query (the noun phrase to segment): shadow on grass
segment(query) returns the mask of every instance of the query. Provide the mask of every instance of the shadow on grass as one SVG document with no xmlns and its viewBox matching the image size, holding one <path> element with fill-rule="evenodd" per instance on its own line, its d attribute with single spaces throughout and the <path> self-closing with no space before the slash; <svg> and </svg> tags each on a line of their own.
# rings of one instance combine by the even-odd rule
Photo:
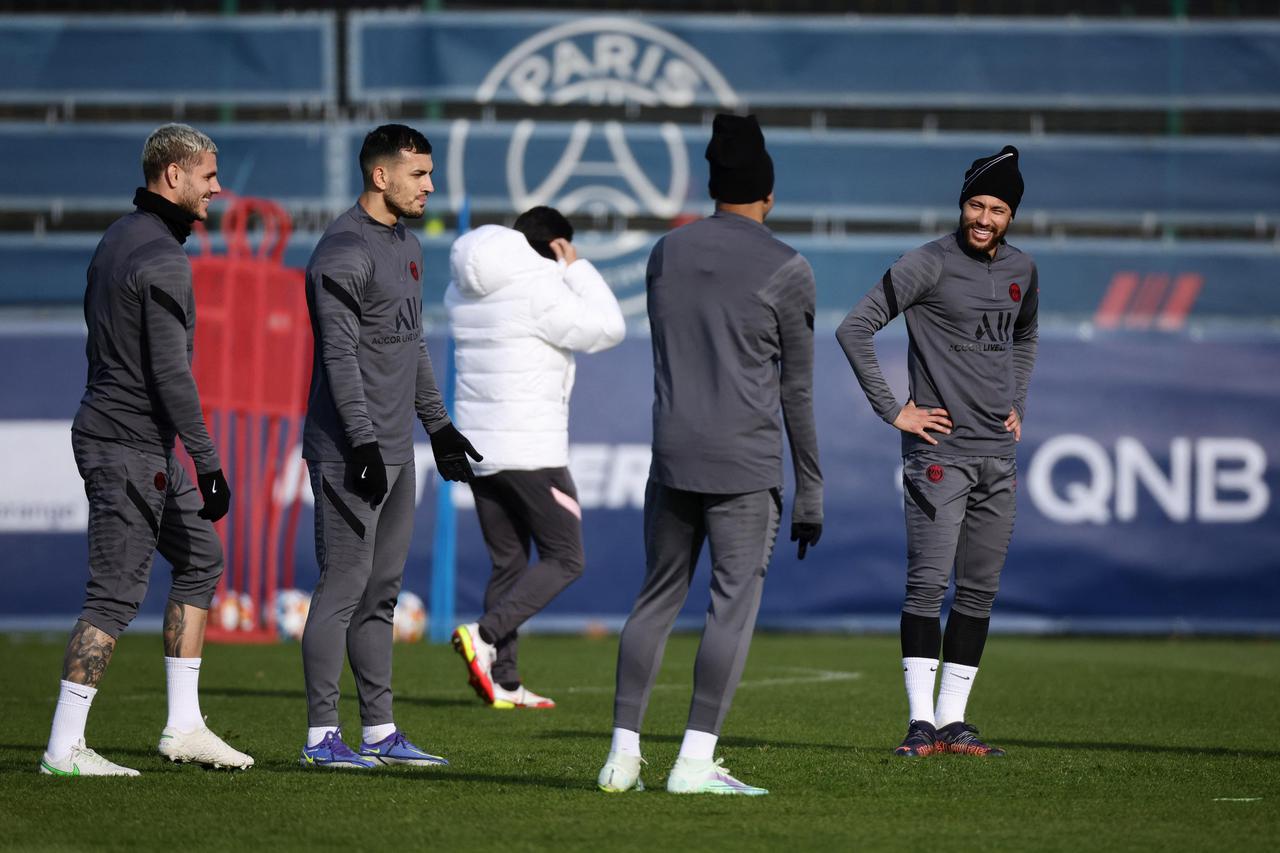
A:
<svg viewBox="0 0 1280 853">
<path fill-rule="evenodd" d="M 296 689 L 211 688 L 201 690 L 201 696 L 217 696 L 231 698 L 270 698 L 295 700 L 305 702 L 306 695 L 304 690 Z M 395 703 L 432 707 L 478 706 L 475 699 L 430 697 L 414 695 L 406 695 L 397 693 L 394 697 Z"/>
<path fill-rule="evenodd" d="M 1191 747 L 1151 744 L 1086 741 L 1050 741 L 1001 738 L 996 745 L 1069 750 L 1082 750 L 1155 754 L 1192 755 L 1203 757 L 1242 757 L 1272 759 L 1280 759 L 1280 750 L 1241 749 L 1225 747 Z"/>
<path fill-rule="evenodd" d="M 768 740 L 733 736 L 725 736 L 718 739 L 717 745 L 730 748 L 749 748 L 814 749 L 840 751 L 847 751 L 857 748 L 850 744 L 837 744 L 789 741 L 772 739 Z M 548 739 L 576 739 L 609 740 L 611 729 L 590 731 L 574 730 L 555 730 L 540 732 L 533 736 Z M 647 734 L 643 736 L 643 741 L 650 742 L 679 744 L 684 740 L 682 734 Z"/>
<path fill-rule="evenodd" d="M 594 779 L 588 780 L 540 775 L 518 775 L 461 771 L 453 767 L 435 767 L 419 768 L 403 767 L 381 768 L 371 771 L 318 769 L 306 767 L 294 762 L 273 762 L 254 767 L 252 772 L 324 777 L 337 776 L 344 779 L 357 778 L 368 778 L 416 784 L 469 784 L 473 783 L 535 787 L 547 787 L 562 790 L 566 788 L 581 787 L 585 790 L 595 790 Z"/>
</svg>

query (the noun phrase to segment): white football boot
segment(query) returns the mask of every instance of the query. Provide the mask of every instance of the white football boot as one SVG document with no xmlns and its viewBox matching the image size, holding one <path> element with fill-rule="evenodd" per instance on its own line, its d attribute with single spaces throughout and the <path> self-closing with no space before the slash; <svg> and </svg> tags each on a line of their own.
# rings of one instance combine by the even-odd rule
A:
<svg viewBox="0 0 1280 853">
<path fill-rule="evenodd" d="M 85 741 L 80 739 L 63 759 L 55 761 L 46 751 L 40 763 L 40 772 L 45 775 L 64 776 L 116 776 L 135 777 L 140 775 L 137 770 L 121 766 L 113 763 L 86 746 Z"/>
<path fill-rule="evenodd" d="M 491 674 L 492 667 L 496 659 L 496 646 L 484 641 L 480 635 L 478 623 L 470 623 L 457 626 L 452 635 L 451 641 L 453 647 L 467 665 L 469 682 L 480 698 L 489 705 L 494 704 L 494 685 Z"/>
<path fill-rule="evenodd" d="M 645 761 L 640 757 L 611 751 L 598 776 L 597 784 L 600 790 L 610 793 L 620 793 L 632 790 L 643 791 L 644 786 L 640 778 L 641 766 Z"/>
<path fill-rule="evenodd" d="M 722 759 L 695 759 L 680 757 L 675 763 L 668 779 L 667 788 L 669 793 L 686 794 L 706 793 L 715 794 L 757 796 L 767 794 L 767 789 L 752 786 L 741 781 L 732 776 L 727 769 L 722 767 Z"/>
<path fill-rule="evenodd" d="M 217 768 L 248 769 L 254 765 L 254 759 L 248 755 L 235 749 L 227 744 L 205 725 L 198 729 L 188 732 L 182 732 L 168 726 L 164 729 L 159 742 L 158 751 L 172 762 L 189 762 Z"/>
<path fill-rule="evenodd" d="M 556 703 L 551 699 L 532 692 L 522 685 L 514 690 L 507 690 L 498 683 L 494 681 L 492 707 L 499 709 L 525 708 L 530 709 L 551 709 L 556 707 Z"/>
</svg>

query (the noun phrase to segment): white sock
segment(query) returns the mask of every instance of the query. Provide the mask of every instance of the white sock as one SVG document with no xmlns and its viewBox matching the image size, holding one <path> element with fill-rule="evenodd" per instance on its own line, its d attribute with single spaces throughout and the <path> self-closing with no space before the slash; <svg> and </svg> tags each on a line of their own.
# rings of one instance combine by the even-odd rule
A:
<svg viewBox="0 0 1280 853">
<path fill-rule="evenodd" d="M 371 726 L 364 726 L 362 730 L 362 738 L 364 743 L 372 744 L 382 740 L 390 736 L 396 731 L 396 727 L 394 723 L 388 723 Z"/>
<path fill-rule="evenodd" d="M 718 735 L 691 729 L 686 729 L 679 754 L 679 758 L 688 758 L 698 760 L 712 760 L 715 748 L 718 739 Z"/>
<path fill-rule="evenodd" d="M 941 677 L 935 715 L 938 727 L 964 720 L 966 706 L 970 691 L 979 668 L 947 662 L 942 665 Z"/>
<path fill-rule="evenodd" d="M 903 664 L 905 685 L 909 704 L 909 719 L 934 724 L 933 702 L 935 675 L 939 663 L 937 659 L 914 657 L 905 657 L 901 660 Z"/>
<path fill-rule="evenodd" d="M 641 755 L 639 733 L 627 729 L 614 727 L 613 731 L 611 751 L 625 755 L 638 757 Z"/>
<path fill-rule="evenodd" d="M 318 727 L 309 727 L 307 734 L 307 747 L 314 747 L 321 743 L 329 733 L 339 733 L 341 729 L 337 726 L 320 726 Z"/>
<path fill-rule="evenodd" d="M 75 744 L 83 739 L 88 714 L 97 689 L 62 679 L 47 748 L 48 755 L 55 761 L 64 758 Z"/>
<path fill-rule="evenodd" d="M 179 658 L 165 656 L 164 660 L 167 682 L 168 704 L 168 714 L 167 727 L 183 732 L 198 730 L 205 725 L 200 709 L 198 695 L 198 684 L 201 658 Z"/>
</svg>

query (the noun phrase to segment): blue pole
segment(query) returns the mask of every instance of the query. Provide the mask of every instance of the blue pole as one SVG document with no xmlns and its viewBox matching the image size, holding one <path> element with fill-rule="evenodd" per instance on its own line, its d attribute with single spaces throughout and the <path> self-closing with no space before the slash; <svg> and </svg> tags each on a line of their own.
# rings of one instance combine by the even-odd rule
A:
<svg viewBox="0 0 1280 853">
<path fill-rule="evenodd" d="M 430 601 L 429 640 L 439 644 L 449 642 L 455 623 L 456 583 L 456 511 L 452 494 L 453 484 L 437 475 L 437 479 Z M 451 412 L 454 408 L 456 379 L 455 350 L 454 340 L 451 335 L 447 341 L 442 390 L 446 408 Z M 464 198 L 459 214 L 457 231 L 459 235 L 469 230 L 469 200 Z"/>
</svg>

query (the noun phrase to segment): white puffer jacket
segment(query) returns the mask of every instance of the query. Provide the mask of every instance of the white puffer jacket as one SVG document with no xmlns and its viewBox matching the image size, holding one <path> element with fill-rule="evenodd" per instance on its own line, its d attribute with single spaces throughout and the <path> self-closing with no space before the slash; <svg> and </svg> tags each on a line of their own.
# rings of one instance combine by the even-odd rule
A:
<svg viewBox="0 0 1280 853">
<path fill-rule="evenodd" d="M 528 243 L 522 232 L 496 225 L 484 225 L 458 238 L 451 249 L 451 282 L 445 294 L 445 304 L 456 345 L 457 386 L 452 418 L 485 460 L 472 466 L 479 476 L 506 470 L 528 470 L 568 466 L 568 406 L 575 375 L 574 351 L 597 352 L 617 345 L 624 336 L 625 324 L 617 299 L 591 262 L 581 259 L 568 266 L 542 257 Z"/>
</svg>

